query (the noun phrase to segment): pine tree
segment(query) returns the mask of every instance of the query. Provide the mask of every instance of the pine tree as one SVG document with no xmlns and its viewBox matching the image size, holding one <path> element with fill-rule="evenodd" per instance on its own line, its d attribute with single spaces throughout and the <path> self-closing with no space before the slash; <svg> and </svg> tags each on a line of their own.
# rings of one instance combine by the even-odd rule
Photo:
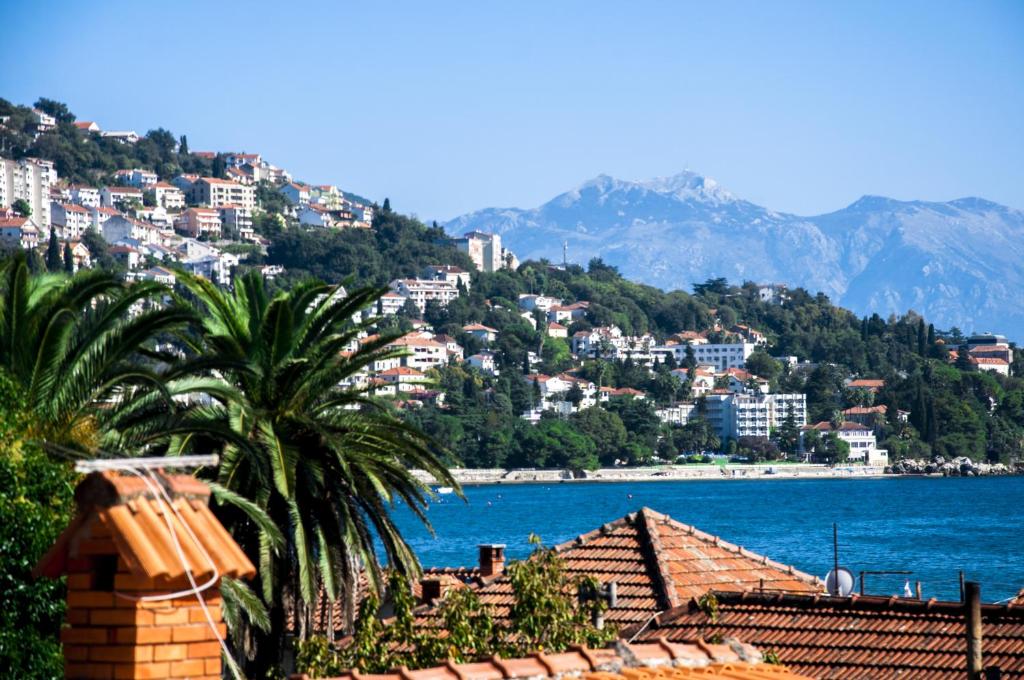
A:
<svg viewBox="0 0 1024 680">
<path fill-rule="evenodd" d="M 929 399 L 927 407 L 927 424 L 926 441 L 933 447 L 937 439 L 937 422 L 934 410 L 934 399 Z"/>
<path fill-rule="evenodd" d="M 59 242 L 57 238 L 55 230 L 51 227 L 48 247 L 46 253 L 46 267 L 48 271 L 53 272 L 63 271 L 63 260 Z"/>
<path fill-rule="evenodd" d="M 63 259 L 64 271 L 70 274 L 75 272 L 73 252 L 69 243 L 65 243 L 63 253 Z"/>
<path fill-rule="evenodd" d="M 957 356 L 955 364 L 956 368 L 962 371 L 971 371 L 973 367 L 970 362 L 970 354 L 967 345 L 960 345 L 957 350 Z"/>
</svg>

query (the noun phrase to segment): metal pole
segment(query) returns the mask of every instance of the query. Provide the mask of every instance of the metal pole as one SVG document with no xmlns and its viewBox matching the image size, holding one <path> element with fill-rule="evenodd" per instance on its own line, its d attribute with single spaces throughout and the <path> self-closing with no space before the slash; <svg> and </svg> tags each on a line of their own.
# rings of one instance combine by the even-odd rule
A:
<svg viewBox="0 0 1024 680">
<path fill-rule="evenodd" d="M 833 539 L 834 561 L 834 583 L 837 595 L 839 591 L 838 582 L 838 571 L 839 567 L 838 550 L 838 534 L 837 523 L 833 523 Z"/>
<path fill-rule="evenodd" d="M 860 570 L 859 575 L 860 588 L 859 591 L 862 596 L 865 594 L 865 572 Z"/>
<path fill-rule="evenodd" d="M 976 582 L 965 582 L 965 619 L 966 627 L 965 631 L 967 651 L 966 663 L 968 680 L 982 680 L 984 670 L 982 656 L 982 640 L 983 632 L 982 627 L 980 585 Z"/>
<path fill-rule="evenodd" d="M 965 578 L 964 571 L 960 569 L 959 574 L 960 596 L 960 601 L 963 602 L 965 601 Z"/>
</svg>

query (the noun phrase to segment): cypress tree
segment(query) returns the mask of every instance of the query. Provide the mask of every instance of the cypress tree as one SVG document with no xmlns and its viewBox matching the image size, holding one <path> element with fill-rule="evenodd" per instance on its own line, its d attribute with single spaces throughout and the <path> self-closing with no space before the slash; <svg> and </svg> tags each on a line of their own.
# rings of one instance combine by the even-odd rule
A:
<svg viewBox="0 0 1024 680">
<path fill-rule="evenodd" d="M 63 259 L 64 271 L 70 274 L 74 272 L 74 257 L 69 243 L 65 243 L 63 253 Z"/>
<path fill-rule="evenodd" d="M 190 154 L 186 135 L 182 135 L 180 138 L 179 147 L 179 154 L 186 155 Z"/>
<path fill-rule="evenodd" d="M 385 197 L 383 204 L 382 209 L 385 212 L 391 212 L 391 206 L 389 198 Z"/>
<path fill-rule="evenodd" d="M 50 232 L 49 243 L 47 248 L 45 261 L 47 270 L 51 272 L 57 272 L 63 270 L 63 260 L 60 247 L 55 230 L 51 227 Z"/>
<path fill-rule="evenodd" d="M 926 353 L 926 331 L 923 319 L 919 321 L 917 332 L 917 344 L 918 346 L 917 351 L 919 355 L 924 356 Z"/>
</svg>

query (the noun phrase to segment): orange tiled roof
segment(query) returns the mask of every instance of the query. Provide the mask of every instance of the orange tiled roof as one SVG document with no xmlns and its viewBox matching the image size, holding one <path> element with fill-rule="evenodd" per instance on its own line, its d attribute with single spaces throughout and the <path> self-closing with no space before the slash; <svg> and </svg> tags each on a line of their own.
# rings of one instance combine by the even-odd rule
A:
<svg viewBox="0 0 1024 680">
<path fill-rule="evenodd" d="M 883 405 L 869 406 L 871 407 L 857 406 L 843 410 L 842 414 L 847 416 L 854 415 L 887 414 L 887 405 L 881 404 Z"/>
<path fill-rule="evenodd" d="M 537 680 L 552 678 L 580 678 L 584 680 L 671 680 L 694 677 L 716 680 L 798 679 L 804 677 L 793 673 L 783 667 L 763 663 L 763 657 L 754 647 L 733 640 L 720 644 L 709 644 L 703 641 L 692 644 L 677 644 L 664 641 L 642 644 L 620 643 L 613 648 L 595 649 L 576 647 L 562 653 L 548 654 L 540 653 L 517 659 L 502 659 L 497 657 L 477 662 L 455 664 L 450 662 L 443 666 L 412 671 L 404 669 L 384 674 L 366 674 L 350 671 L 338 676 L 337 680 L 502 680 L 518 678 Z M 303 675 L 296 678 L 309 678 Z"/>
<path fill-rule="evenodd" d="M 645 622 L 659 612 L 678 606 L 693 597 L 700 597 L 710 590 L 746 591 L 761 588 L 769 590 L 814 593 L 824 592 L 824 586 L 819 579 L 768 559 L 647 508 L 638 511 L 556 547 L 569 575 L 591 575 L 602 583 L 617 582 L 617 606 L 607 612 L 606 618 L 610 623 L 622 626 Z M 507 619 L 513 598 L 512 586 L 506 574 L 483 583 L 477 591 L 483 604 L 489 606 L 496 622 Z M 423 609 L 419 623 L 428 626 L 436 625 L 436 610 Z"/>
<path fill-rule="evenodd" d="M 850 382 L 848 386 L 852 388 L 879 389 L 885 386 L 885 379 L 855 379 Z"/>
<path fill-rule="evenodd" d="M 140 478 L 107 471 L 92 473 L 79 484 L 75 492 L 77 511 L 75 518 L 35 568 L 35 574 L 56 578 L 66 572 L 68 560 L 92 553 L 82 552 L 95 548 L 90 541 L 81 539 L 95 535 L 97 527 L 109 534 L 117 553 L 124 559 L 133 574 L 143 578 L 174 580 L 185 578 L 185 569 L 175 550 L 173 539 L 167 525 L 169 519 L 190 569 L 198 580 L 212 577 L 211 565 L 202 552 L 209 555 L 221 576 L 249 578 L 255 575 L 255 567 L 208 508 L 209 486 L 190 476 L 158 473 L 157 477 L 185 524 L 195 535 L 201 546 L 192 541 L 181 519 L 173 514 L 165 517 L 163 506 Z"/>
<path fill-rule="evenodd" d="M 837 597 L 762 593 L 717 593 L 717 618 L 714 624 L 695 600 L 660 616 L 636 636 L 638 640 L 667 639 L 678 643 L 712 635 L 737 636 L 765 651 L 774 651 L 781 662 L 795 671 L 819 678 L 867 679 L 872 678 L 961 678 L 965 677 L 964 606 L 959 602 L 942 602 L 872 596 Z M 1004 678 L 1024 676 L 1024 606 L 982 605 L 984 666 L 1000 666 Z"/>
</svg>

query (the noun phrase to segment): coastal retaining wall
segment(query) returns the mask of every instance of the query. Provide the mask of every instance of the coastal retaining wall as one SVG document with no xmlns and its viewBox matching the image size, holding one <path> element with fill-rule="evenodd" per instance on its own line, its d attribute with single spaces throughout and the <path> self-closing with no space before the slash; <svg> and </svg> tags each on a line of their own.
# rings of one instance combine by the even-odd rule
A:
<svg viewBox="0 0 1024 680">
<path fill-rule="evenodd" d="M 859 477 L 872 477 L 884 475 L 884 468 L 876 466 L 861 466 L 833 467 L 811 464 L 791 464 L 781 465 L 762 464 L 758 465 L 697 465 L 621 468 L 605 468 L 579 473 L 575 477 L 571 470 L 551 469 L 451 469 L 452 475 L 462 485 L 506 483 L 553 483 L 571 481 L 615 482 L 644 481 L 756 479 Z M 414 470 L 413 474 L 422 482 L 436 484 L 435 480 L 422 470 Z"/>
</svg>

